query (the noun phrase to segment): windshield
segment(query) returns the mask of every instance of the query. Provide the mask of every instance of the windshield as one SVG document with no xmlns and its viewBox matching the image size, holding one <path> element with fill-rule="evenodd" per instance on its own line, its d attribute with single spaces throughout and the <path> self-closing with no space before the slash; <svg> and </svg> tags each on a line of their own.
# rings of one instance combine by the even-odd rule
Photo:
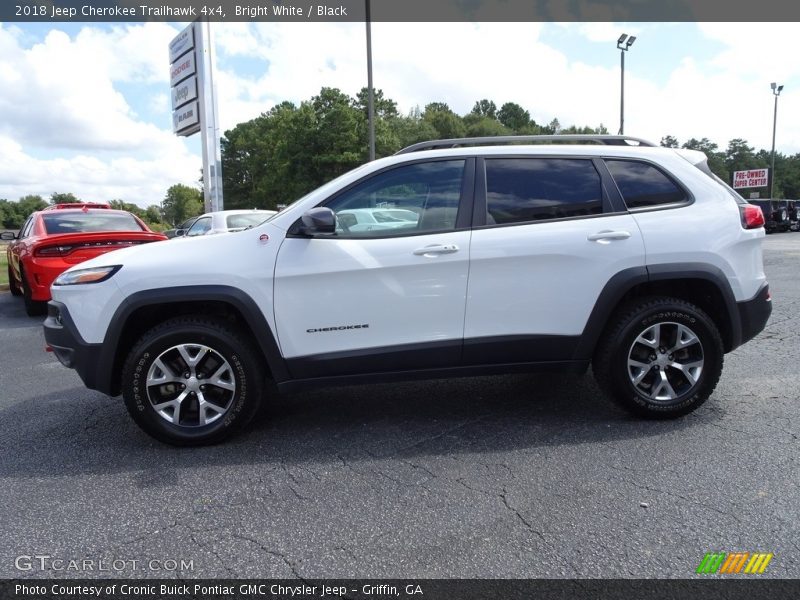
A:
<svg viewBox="0 0 800 600">
<path fill-rule="evenodd" d="M 273 213 L 258 212 L 260 213 L 238 214 L 228 215 L 226 218 L 226 225 L 228 229 L 243 228 L 255 226 L 272 217 Z"/>
<path fill-rule="evenodd" d="M 60 234 L 94 232 L 123 231 L 143 231 L 143 229 L 132 215 L 124 213 L 92 212 L 57 212 L 41 215 L 48 234 Z"/>
</svg>

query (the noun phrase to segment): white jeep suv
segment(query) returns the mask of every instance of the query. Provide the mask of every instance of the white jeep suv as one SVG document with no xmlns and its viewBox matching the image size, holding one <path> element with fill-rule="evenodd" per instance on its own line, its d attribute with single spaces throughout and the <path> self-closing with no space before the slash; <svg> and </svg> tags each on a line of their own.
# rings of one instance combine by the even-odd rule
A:
<svg viewBox="0 0 800 600">
<path fill-rule="evenodd" d="M 673 418 L 694 410 L 710 396 L 721 374 L 724 355 L 762 331 L 772 309 L 762 264 L 763 215 L 709 172 L 703 153 L 657 147 L 641 140 L 617 136 L 535 136 L 426 142 L 362 166 L 320 187 L 257 227 L 234 234 L 189 239 L 179 244 L 151 244 L 109 253 L 68 270 L 54 282 L 44 337 L 62 363 L 77 370 L 87 387 L 122 397 L 135 422 L 156 439 L 179 445 L 214 443 L 242 428 L 255 413 L 269 378 L 283 391 L 315 386 L 554 369 L 582 372 L 591 364 L 601 389 L 625 408 L 643 417 Z M 395 211 L 400 217 L 388 227 L 356 227 L 360 216 Z"/>
</svg>

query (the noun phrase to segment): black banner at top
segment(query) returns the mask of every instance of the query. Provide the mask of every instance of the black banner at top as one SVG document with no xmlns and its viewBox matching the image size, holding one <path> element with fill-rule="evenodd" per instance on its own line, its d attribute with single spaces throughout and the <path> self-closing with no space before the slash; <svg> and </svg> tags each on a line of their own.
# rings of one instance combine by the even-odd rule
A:
<svg viewBox="0 0 800 600">
<path fill-rule="evenodd" d="M 310 0 L 1 0 L 0 5 L 0 22 L 74 22 L 167 21 L 188 22 L 196 19 L 225 22 L 362 22 L 366 20 L 366 4 L 370 3 L 370 20 L 377 22 L 593 22 L 697 22 L 708 21 L 743 22 L 800 21 L 800 2 L 788 0 L 760 0 L 756 2 L 739 0 Z"/>
</svg>

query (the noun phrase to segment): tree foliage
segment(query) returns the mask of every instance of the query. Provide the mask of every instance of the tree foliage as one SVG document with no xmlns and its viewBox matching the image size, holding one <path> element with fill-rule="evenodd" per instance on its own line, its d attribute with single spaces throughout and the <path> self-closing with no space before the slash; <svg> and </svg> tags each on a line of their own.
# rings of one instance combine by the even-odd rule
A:
<svg viewBox="0 0 800 600">
<path fill-rule="evenodd" d="M 82 201 L 72 193 L 70 192 L 67 193 L 53 192 L 50 197 L 50 204 L 53 205 L 65 203 L 77 203 Z"/>
<path fill-rule="evenodd" d="M 319 94 L 297 105 L 285 101 L 257 117 L 226 132 L 221 142 L 225 201 L 226 208 L 273 208 L 293 200 L 368 160 L 368 91 L 363 87 L 353 99 L 336 88 L 322 88 Z M 445 102 L 431 102 L 422 109 L 418 107 L 404 115 L 399 112 L 396 103 L 385 96 L 382 90 L 374 90 L 376 157 L 387 156 L 406 146 L 425 140 L 497 135 L 554 133 L 552 129 L 538 126 L 523 107 L 512 102 L 505 103 L 498 112 L 496 103 L 488 99 L 478 100 L 470 115 L 457 115 Z M 600 128 L 575 128 L 575 132 L 600 133 L 606 130 L 601 124 Z"/>
<path fill-rule="evenodd" d="M 165 197 L 162 202 L 164 221 L 173 225 L 179 224 L 188 218 L 203 213 L 203 204 L 202 193 L 198 190 L 192 187 L 181 184 L 175 184 L 168 189 Z"/>
<path fill-rule="evenodd" d="M 221 138 L 225 208 L 275 208 L 280 204 L 286 204 L 368 160 L 368 91 L 363 87 L 353 98 L 335 88 L 322 88 L 318 94 L 298 105 L 284 101 L 254 119 L 238 124 Z M 507 101 L 499 107 L 490 99 L 477 100 L 469 114 L 460 116 L 446 102 L 434 101 L 401 115 L 395 102 L 378 89 L 374 91 L 376 157 L 388 156 L 409 145 L 426 140 L 507 135 L 572 134 L 609 134 L 603 123 L 595 127 L 573 124 L 565 126 L 555 117 L 546 125 L 537 124 L 522 105 Z M 663 147 L 698 150 L 706 154 L 710 170 L 730 184 L 733 171 L 769 167 L 772 159 L 771 152 L 754 148 L 741 138 L 731 139 L 724 151 L 707 138 L 691 138 L 682 144 L 675 136 L 665 135 L 660 142 Z M 168 188 L 161 207 L 151 206 L 145 209 L 117 199 L 111 204 L 135 214 L 155 229 L 177 224 L 203 211 L 202 193 L 195 188 L 178 184 Z M 800 198 L 800 154 L 789 156 L 775 153 L 775 198 Z M 41 196 L 25 196 L 16 202 L 0 199 L 0 221 L 5 228 L 19 228 L 30 213 L 48 205 Z M 50 203 L 80 201 L 73 193 L 54 192 L 49 199 Z M 759 191 L 764 198 L 768 193 L 764 188 L 757 190 L 740 190 L 746 198 L 751 191 Z"/>
</svg>

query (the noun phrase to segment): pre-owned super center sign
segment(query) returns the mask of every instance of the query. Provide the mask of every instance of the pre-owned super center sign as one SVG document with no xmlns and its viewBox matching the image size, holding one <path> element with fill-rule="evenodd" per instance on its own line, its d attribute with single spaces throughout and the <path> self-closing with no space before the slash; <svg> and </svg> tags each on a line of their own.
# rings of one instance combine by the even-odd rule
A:
<svg viewBox="0 0 800 600">
<path fill-rule="evenodd" d="M 768 185 L 768 173 L 769 169 L 760 169 L 741 171 L 735 171 L 733 174 L 733 189 L 767 187 Z"/>
</svg>

